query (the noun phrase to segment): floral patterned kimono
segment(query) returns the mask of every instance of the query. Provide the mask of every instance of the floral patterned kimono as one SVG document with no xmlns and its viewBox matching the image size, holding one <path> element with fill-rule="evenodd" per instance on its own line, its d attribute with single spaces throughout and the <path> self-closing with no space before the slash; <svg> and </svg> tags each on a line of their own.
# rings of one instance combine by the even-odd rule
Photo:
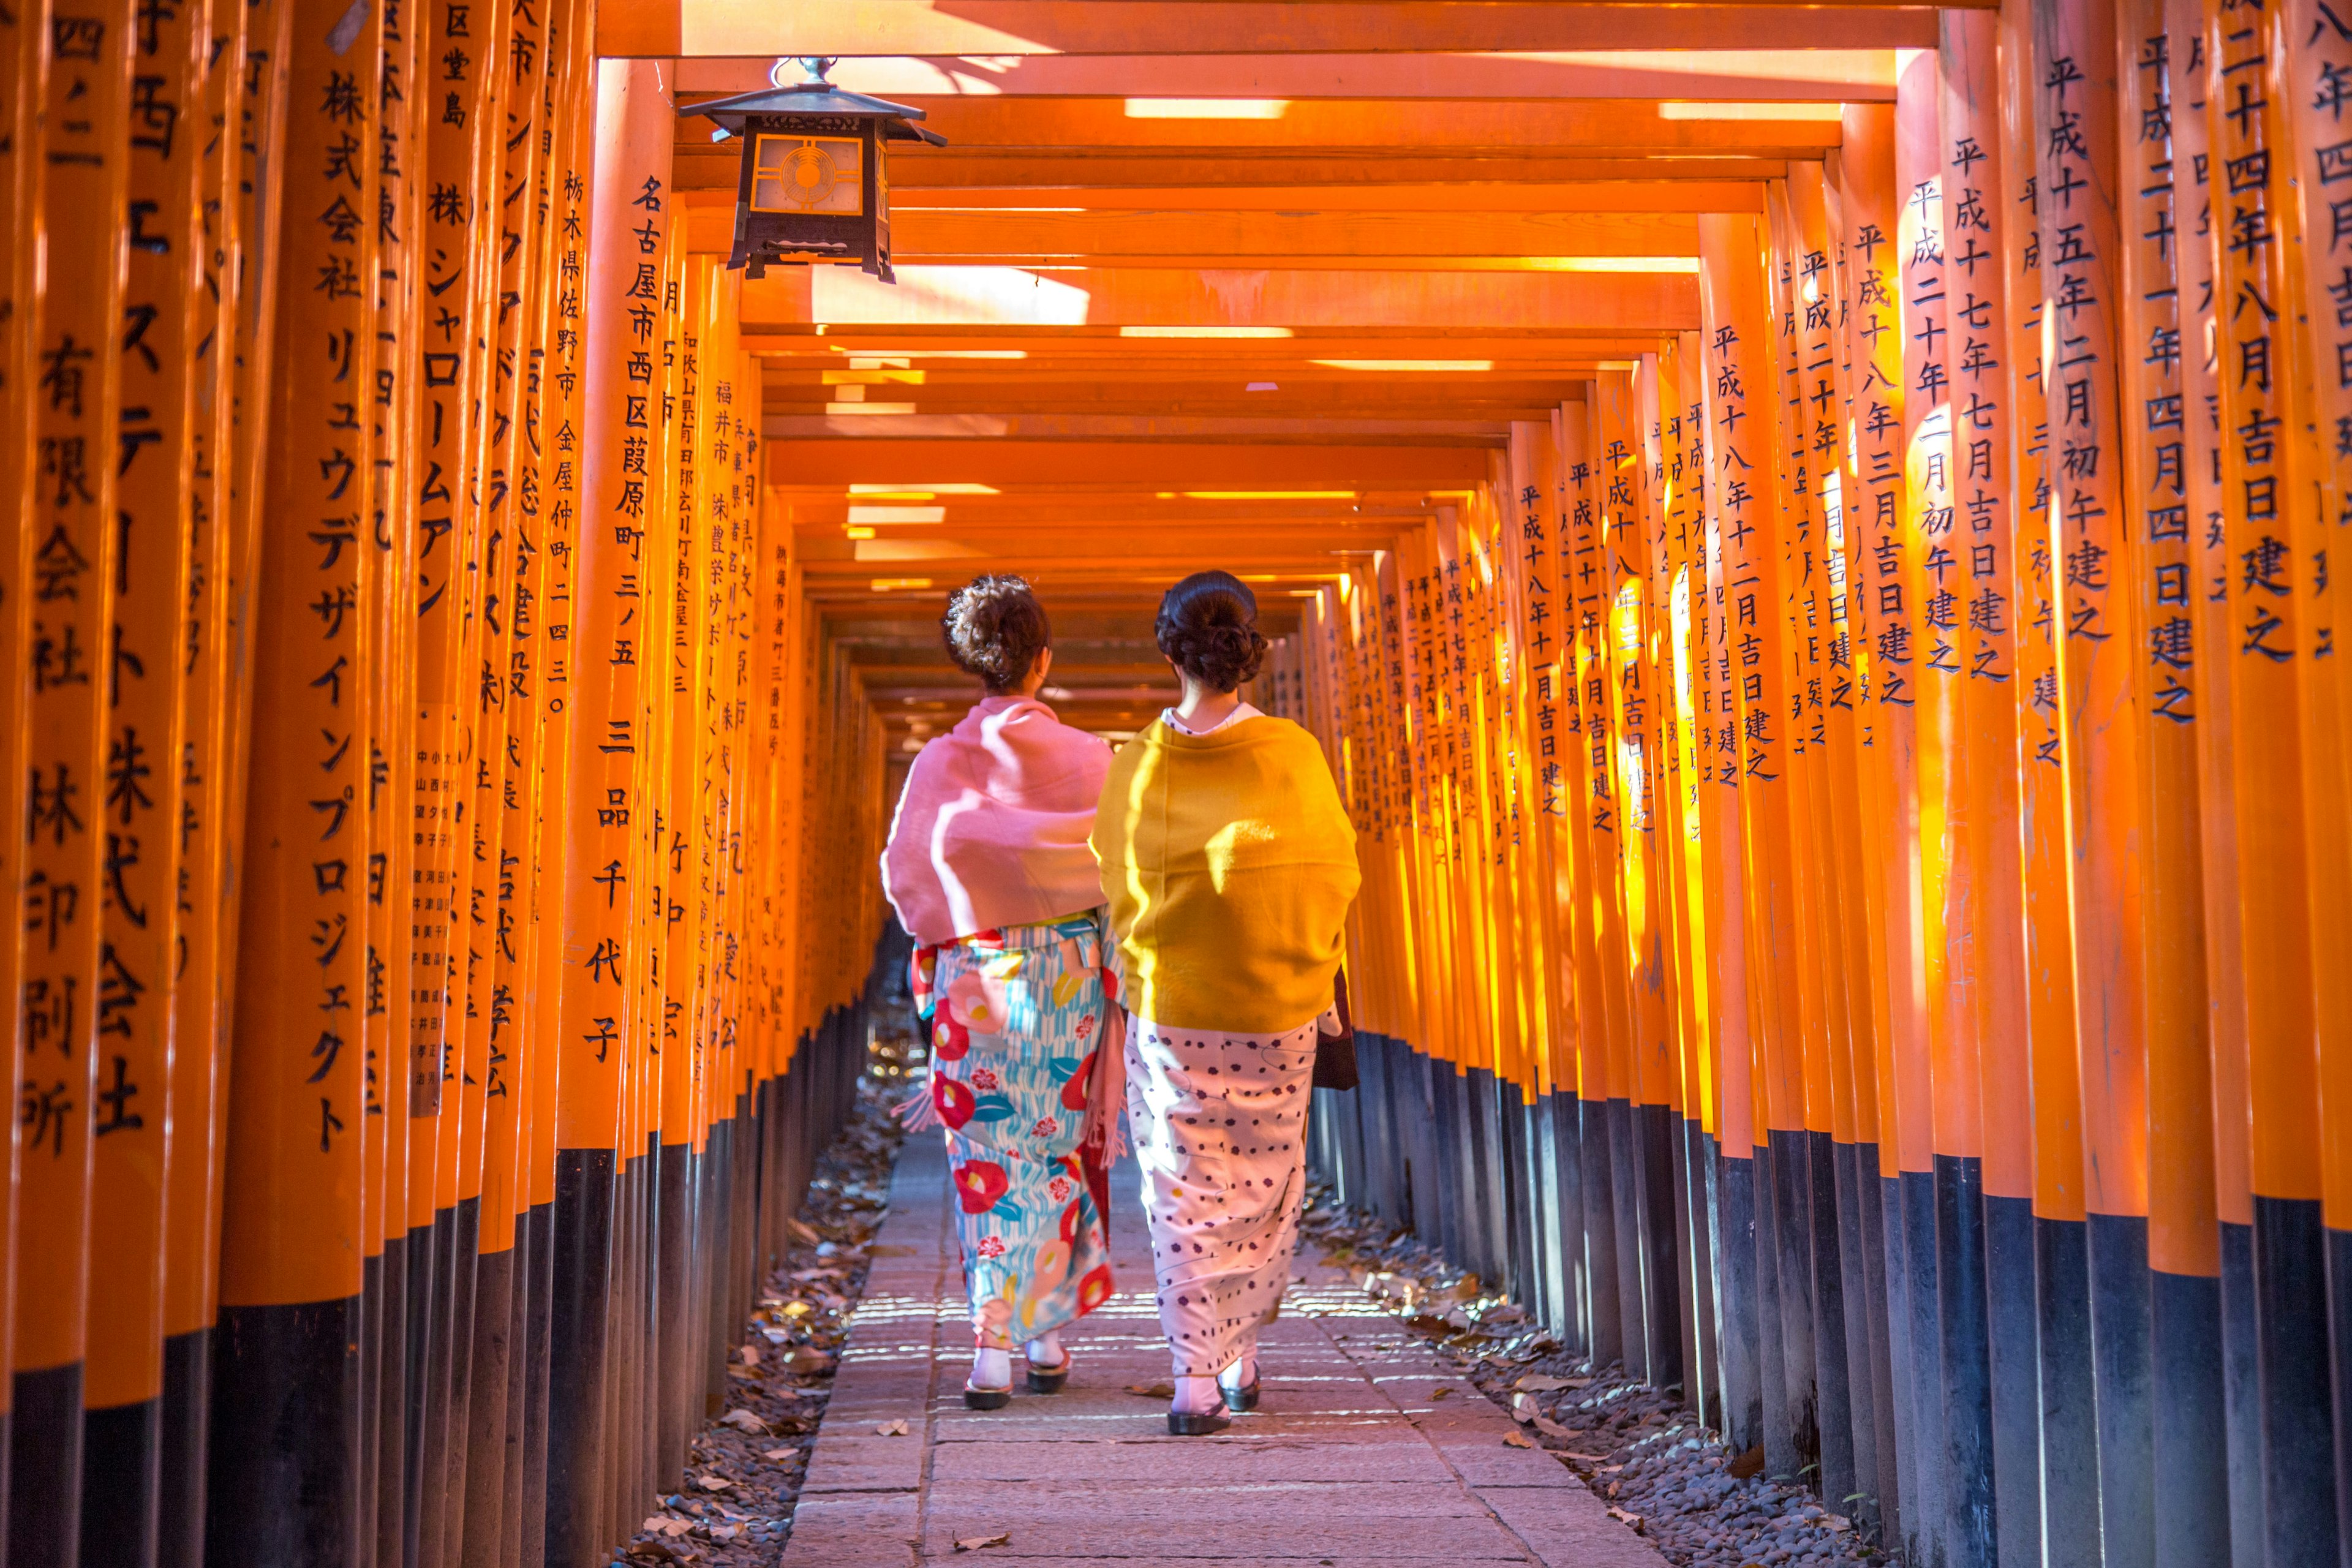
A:
<svg viewBox="0 0 2352 1568">
<path fill-rule="evenodd" d="M 1007 1345 L 1064 1328 L 1107 1300 L 1113 1290 L 1106 1229 L 1110 1120 L 1095 1091 L 1100 1075 L 1121 1076 L 1115 979 L 1104 966 L 1105 941 L 1098 912 L 1046 923 L 993 929 L 916 952 L 913 994 L 931 1040 L 930 1109 L 946 1129 L 960 1238 L 975 1332 L 983 1344 Z"/>
</svg>

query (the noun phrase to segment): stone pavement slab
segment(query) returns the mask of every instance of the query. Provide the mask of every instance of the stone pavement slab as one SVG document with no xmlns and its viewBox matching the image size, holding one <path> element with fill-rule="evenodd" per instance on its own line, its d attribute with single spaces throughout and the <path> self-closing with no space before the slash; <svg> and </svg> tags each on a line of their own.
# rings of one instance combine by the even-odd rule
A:
<svg viewBox="0 0 2352 1568">
<path fill-rule="evenodd" d="M 1522 1563 L 1545 1568 L 1662 1568 L 1664 1560 L 1549 1455 L 1505 1444 L 1511 1420 L 1361 1295 L 1341 1271 L 1301 1259 L 1280 1320 L 1261 1333 L 1262 1407 L 1215 1437 L 1174 1438 L 1165 1432 L 1166 1398 L 1128 1393 L 1128 1387 L 1168 1381 L 1171 1363 L 1153 1311 L 1148 1249 L 1131 1164 L 1114 1174 L 1112 1249 L 1119 1291 L 1066 1338 L 1076 1359 L 1070 1385 L 1058 1396 L 1017 1393 L 1007 1409 L 973 1413 L 961 1404 L 971 1344 L 941 1141 L 919 1133 L 902 1150 L 866 1292 L 855 1318 L 784 1555 L 782 1568 L 915 1568 L 955 1559 L 972 1568 L 1097 1568 L 1101 1563 L 1213 1560 L 1223 1568 L 1387 1568 L 1426 1562 Z M 955 1541 L 1003 1533 L 1007 1544 L 959 1554 Z M 877 1428 L 902 1419 L 907 1436 L 879 1436 Z"/>
</svg>

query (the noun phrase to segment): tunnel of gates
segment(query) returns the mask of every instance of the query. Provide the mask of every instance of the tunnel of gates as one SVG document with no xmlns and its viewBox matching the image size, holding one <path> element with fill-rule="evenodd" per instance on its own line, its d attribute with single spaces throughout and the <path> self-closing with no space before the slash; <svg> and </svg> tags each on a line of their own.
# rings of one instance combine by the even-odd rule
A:
<svg viewBox="0 0 2352 1568">
<path fill-rule="evenodd" d="M 1149 607 L 1175 575 L 1219 563 L 1259 584 L 1277 650 L 1252 693 L 1319 735 L 1359 830 L 1366 885 L 1349 931 L 1364 1083 L 1318 1103 L 1315 1157 L 1342 1194 L 1511 1289 L 1566 1342 L 1665 1386 L 1918 1563 L 2323 1564 L 2352 1545 L 2352 1117 L 2347 668 L 2332 626 L 2352 438 L 2346 132 L 2352 28 L 2322 0 L 2038 0 L 1954 12 L 1889 6 L 814 5 L 32 0 L 0 10 L 0 798 L 7 1026 L 19 1078 L 7 1223 L 8 1563 L 594 1563 L 625 1534 L 721 1384 L 716 1358 L 852 1089 L 881 906 L 871 872 L 898 768 L 967 698 L 927 641 L 948 578 L 991 564 L 1030 573 L 1058 617 L 1065 712 L 1124 735 L 1158 708 Z M 722 266 L 731 179 L 678 108 L 786 47 L 884 55 L 998 95 L 919 94 L 951 142 L 897 162 L 901 283 Z M 1265 39 L 1250 100 L 1198 65 Z M 1443 116 L 1356 114 L 1368 88 L 1444 101 Z M 1365 216 L 1401 190 L 1420 205 L 1403 236 Z"/>
</svg>

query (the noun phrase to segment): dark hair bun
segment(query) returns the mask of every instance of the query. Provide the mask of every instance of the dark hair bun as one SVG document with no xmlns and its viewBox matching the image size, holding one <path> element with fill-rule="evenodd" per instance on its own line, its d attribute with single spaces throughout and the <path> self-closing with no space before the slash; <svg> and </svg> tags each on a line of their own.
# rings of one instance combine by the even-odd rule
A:
<svg viewBox="0 0 2352 1568">
<path fill-rule="evenodd" d="M 1235 577 L 1221 570 L 1191 574 L 1165 594 L 1156 620 L 1155 634 L 1159 649 L 1186 673 L 1218 692 L 1230 692 L 1257 674 L 1269 644 L 1256 630 L 1257 605 L 1252 591 Z"/>
<path fill-rule="evenodd" d="M 1050 646 L 1050 626 L 1045 612 L 1022 577 L 985 574 L 951 595 L 941 624 L 946 650 L 958 668 L 982 680 L 992 696 L 1013 691 L 1028 675 L 1041 651 Z"/>
</svg>

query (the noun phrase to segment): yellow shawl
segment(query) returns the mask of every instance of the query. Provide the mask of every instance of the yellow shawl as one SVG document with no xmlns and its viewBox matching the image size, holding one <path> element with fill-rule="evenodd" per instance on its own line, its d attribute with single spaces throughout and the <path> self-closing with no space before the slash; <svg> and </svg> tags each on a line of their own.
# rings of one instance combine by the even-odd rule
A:
<svg viewBox="0 0 2352 1568">
<path fill-rule="evenodd" d="M 1124 962 L 1128 1005 L 1137 1016 L 1165 1025 L 1234 1032 L 1290 1029 L 1315 1019 L 1331 1001 L 1334 974 L 1341 960 L 1345 921 L 1360 882 L 1354 835 L 1317 741 L 1290 721 L 1259 715 L 1205 736 L 1188 736 L 1155 721 L 1113 758 L 1090 839 Z"/>
</svg>

